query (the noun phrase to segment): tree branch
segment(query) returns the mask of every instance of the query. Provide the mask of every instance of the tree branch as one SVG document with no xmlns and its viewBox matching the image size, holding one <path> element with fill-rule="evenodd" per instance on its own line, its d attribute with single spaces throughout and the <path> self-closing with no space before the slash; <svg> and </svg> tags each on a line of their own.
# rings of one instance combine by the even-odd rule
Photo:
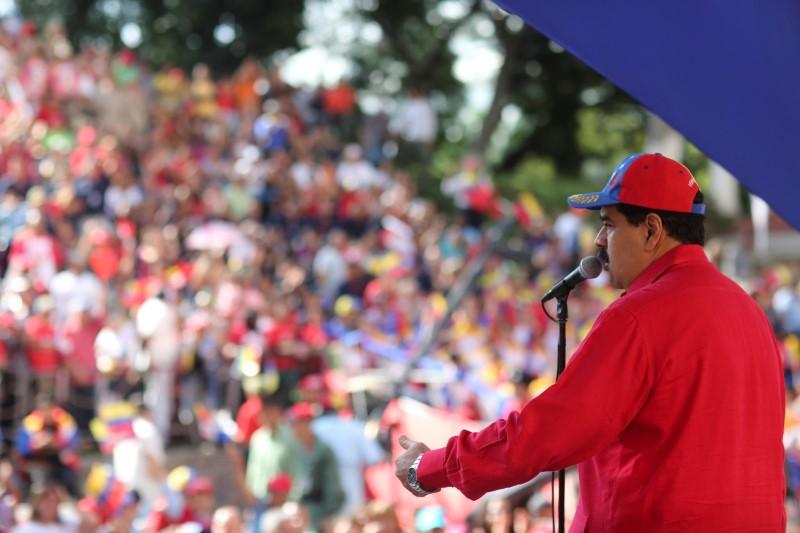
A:
<svg viewBox="0 0 800 533">
<path fill-rule="evenodd" d="M 429 53 L 425 55 L 425 60 L 418 66 L 417 73 L 422 79 L 426 78 L 434 66 L 440 62 L 448 48 L 450 40 L 458 29 L 474 15 L 480 11 L 481 4 L 480 0 L 474 0 L 471 5 L 467 14 L 450 25 L 445 32 L 444 36 L 437 40 L 437 46 Z"/>
<path fill-rule="evenodd" d="M 504 60 L 496 79 L 492 101 L 485 115 L 482 127 L 474 148 L 477 153 L 484 155 L 495 132 L 501 120 L 502 111 L 510 99 L 513 78 L 519 70 L 521 63 L 520 49 L 527 32 L 523 30 L 513 34 L 507 30 L 503 21 L 495 21 L 496 32 L 499 40 L 503 46 Z"/>
</svg>

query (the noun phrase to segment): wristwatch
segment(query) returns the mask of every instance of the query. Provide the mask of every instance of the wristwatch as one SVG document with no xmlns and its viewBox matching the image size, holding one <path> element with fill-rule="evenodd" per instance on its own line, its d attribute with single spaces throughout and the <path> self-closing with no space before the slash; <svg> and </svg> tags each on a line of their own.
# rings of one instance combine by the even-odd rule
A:
<svg viewBox="0 0 800 533">
<path fill-rule="evenodd" d="M 432 493 L 432 492 L 427 491 L 420 486 L 417 476 L 417 471 L 423 455 L 421 453 L 415 460 L 409 468 L 407 474 L 407 483 L 409 487 L 416 496 L 422 497 Z"/>
</svg>

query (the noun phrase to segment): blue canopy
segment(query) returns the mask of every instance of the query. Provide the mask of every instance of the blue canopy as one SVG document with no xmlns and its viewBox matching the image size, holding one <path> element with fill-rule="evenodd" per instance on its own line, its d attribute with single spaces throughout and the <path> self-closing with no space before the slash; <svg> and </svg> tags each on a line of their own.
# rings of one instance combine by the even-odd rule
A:
<svg viewBox="0 0 800 533">
<path fill-rule="evenodd" d="M 518 16 L 580 59 L 649 108 L 730 172 L 750 191 L 761 197 L 790 224 L 800 229 L 800 154 L 800 0 L 496 0 L 500 6 Z"/>
</svg>

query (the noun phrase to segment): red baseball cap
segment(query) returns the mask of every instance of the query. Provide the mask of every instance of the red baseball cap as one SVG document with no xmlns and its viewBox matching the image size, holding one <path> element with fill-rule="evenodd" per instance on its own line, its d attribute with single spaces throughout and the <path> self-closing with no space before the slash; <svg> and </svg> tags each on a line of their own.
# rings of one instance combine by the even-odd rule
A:
<svg viewBox="0 0 800 533">
<path fill-rule="evenodd" d="M 306 421 L 314 419 L 319 413 L 317 406 L 306 402 L 300 402 L 289 408 L 287 414 L 290 421 Z"/>
<path fill-rule="evenodd" d="M 594 209 L 619 204 L 627 204 L 656 210 L 705 215 L 705 203 L 694 203 L 695 196 L 700 190 L 697 182 L 689 170 L 682 164 L 659 153 L 654 154 L 634 154 L 625 159 L 618 165 L 602 191 L 598 192 L 572 195 L 568 199 L 568 205 L 577 208 Z"/>
<path fill-rule="evenodd" d="M 214 492 L 213 484 L 210 479 L 200 476 L 193 479 L 189 480 L 184 489 L 184 493 L 188 495 L 191 494 L 210 493 Z"/>
<path fill-rule="evenodd" d="M 268 481 L 267 490 L 271 493 L 289 493 L 292 487 L 293 479 L 288 473 L 278 473 Z"/>
<path fill-rule="evenodd" d="M 328 388 L 322 375 L 318 374 L 309 374 L 301 379 L 298 384 L 298 390 L 305 392 L 326 392 Z"/>
</svg>

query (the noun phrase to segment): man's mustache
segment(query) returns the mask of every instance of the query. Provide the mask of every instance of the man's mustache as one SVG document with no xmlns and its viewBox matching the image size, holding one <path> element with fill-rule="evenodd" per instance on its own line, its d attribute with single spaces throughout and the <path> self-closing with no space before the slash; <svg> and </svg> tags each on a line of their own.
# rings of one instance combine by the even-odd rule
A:
<svg viewBox="0 0 800 533">
<path fill-rule="evenodd" d="M 608 263 L 609 259 L 606 248 L 599 248 L 595 255 L 600 261 L 604 263 Z"/>
</svg>

